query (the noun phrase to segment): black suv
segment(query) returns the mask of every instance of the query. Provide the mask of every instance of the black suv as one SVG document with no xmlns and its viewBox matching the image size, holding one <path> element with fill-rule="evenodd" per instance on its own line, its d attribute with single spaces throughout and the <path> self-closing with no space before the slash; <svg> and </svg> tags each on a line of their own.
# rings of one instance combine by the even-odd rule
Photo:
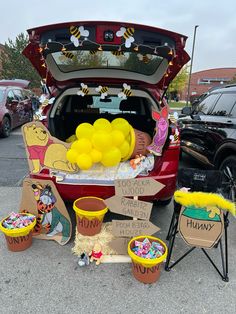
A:
<svg viewBox="0 0 236 314">
<path fill-rule="evenodd" d="M 182 151 L 204 164 L 209 168 L 217 168 L 226 171 L 236 180 L 236 85 L 228 85 L 224 87 L 216 89 L 212 91 L 198 103 L 194 109 L 189 107 L 183 108 L 182 113 L 189 115 L 179 119 L 181 142 L 181 147 Z"/>
</svg>

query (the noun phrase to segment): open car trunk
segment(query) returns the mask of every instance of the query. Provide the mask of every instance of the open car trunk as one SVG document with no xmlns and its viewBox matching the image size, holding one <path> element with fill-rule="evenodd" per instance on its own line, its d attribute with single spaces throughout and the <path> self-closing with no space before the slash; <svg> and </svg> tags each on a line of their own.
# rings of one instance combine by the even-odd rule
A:
<svg viewBox="0 0 236 314">
<path fill-rule="evenodd" d="M 102 99 L 100 93 L 95 90 L 95 88 L 90 89 L 90 95 L 81 96 L 77 94 L 79 88 L 69 88 L 64 91 L 56 100 L 49 115 L 49 129 L 54 136 L 64 141 L 74 134 L 78 125 L 85 122 L 93 124 L 98 118 L 104 118 L 111 122 L 112 121 L 117 118 L 125 118 L 133 128 L 148 133 L 152 138 L 154 133 L 155 122 L 152 118 L 152 108 L 159 111 L 158 104 L 150 96 L 147 92 L 136 90 L 132 91 L 134 95 L 125 99 L 118 97 L 120 89 L 113 88 L 109 88 L 109 97 Z"/>
<path fill-rule="evenodd" d="M 135 82 L 148 85 L 162 90 L 166 89 L 171 81 L 185 64 L 189 61 L 189 57 L 184 48 L 187 37 L 173 32 L 153 27 L 129 23 L 114 22 L 89 21 L 91 22 L 73 22 L 53 25 L 49 25 L 28 30 L 30 41 L 29 45 L 25 49 L 23 53 L 31 62 L 49 87 L 55 86 L 59 89 L 63 88 L 74 83 L 85 82 L 93 78 L 94 83 L 102 79 L 117 80 L 129 83 Z"/>
</svg>

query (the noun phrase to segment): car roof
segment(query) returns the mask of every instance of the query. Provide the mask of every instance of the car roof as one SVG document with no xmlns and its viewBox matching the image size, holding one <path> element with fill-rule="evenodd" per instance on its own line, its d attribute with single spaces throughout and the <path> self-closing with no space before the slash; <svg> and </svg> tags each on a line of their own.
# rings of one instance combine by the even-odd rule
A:
<svg viewBox="0 0 236 314">
<path fill-rule="evenodd" d="M 15 79 L 13 80 L 0 80 L 0 86 L 10 87 L 8 86 L 17 87 L 24 88 L 28 87 L 28 86 L 30 82 L 27 80 L 19 79 Z"/>
<path fill-rule="evenodd" d="M 231 91 L 232 92 L 236 92 L 236 84 L 229 84 L 231 85 L 227 85 L 213 89 L 214 90 L 209 91 L 209 94 L 218 93 L 223 93 Z"/>
</svg>

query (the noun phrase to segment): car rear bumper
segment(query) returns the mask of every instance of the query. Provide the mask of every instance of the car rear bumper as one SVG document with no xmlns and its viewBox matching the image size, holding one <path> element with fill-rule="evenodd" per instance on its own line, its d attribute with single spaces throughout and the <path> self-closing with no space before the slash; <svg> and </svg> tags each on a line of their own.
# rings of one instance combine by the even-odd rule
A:
<svg viewBox="0 0 236 314">
<path fill-rule="evenodd" d="M 155 195 L 142 197 L 140 199 L 148 201 L 159 200 L 165 200 L 170 199 L 173 195 L 176 188 L 176 182 L 178 169 L 179 159 L 179 147 L 174 149 L 169 149 L 167 153 L 166 151 L 160 159 L 158 167 L 149 173 L 149 177 L 154 179 L 165 185 L 165 187 Z M 50 180 L 54 182 L 57 188 L 59 193 L 64 200 L 69 201 L 73 201 L 78 198 L 82 196 L 94 196 L 99 197 L 105 199 L 110 197 L 115 194 L 114 182 L 110 184 L 99 184 L 88 184 L 78 183 L 64 182 L 60 177 L 54 176 L 50 176 L 49 173 L 41 173 L 36 175 L 31 173 L 30 177 L 33 178 L 46 180 Z"/>
</svg>

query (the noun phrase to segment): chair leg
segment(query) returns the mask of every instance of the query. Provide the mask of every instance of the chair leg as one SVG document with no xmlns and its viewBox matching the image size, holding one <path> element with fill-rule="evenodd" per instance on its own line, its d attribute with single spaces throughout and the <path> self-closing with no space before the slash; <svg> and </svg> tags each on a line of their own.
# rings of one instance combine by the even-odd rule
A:
<svg viewBox="0 0 236 314">
<path fill-rule="evenodd" d="M 172 215 L 172 217 L 168 232 L 166 238 L 167 241 L 169 241 L 171 235 L 173 230 L 175 218 L 176 217 L 175 210 Z"/>
<path fill-rule="evenodd" d="M 228 212 L 225 216 L 224 214 L 224 218 L 225 232 L 225 279 L 223 279 L 227 282 L 229 281 L 228 272 L 228 241 L 227 230 L 229 223 L 228 216 Z"/>
<path fill-rule="evenodd" d="M 166 271 L 170 271 L 169 265 L 171 257 L 174 244 L 176 235 L 177 233 L 178 221 L 177 219 L 172 229 L 171 233 L 169 237 L 170 239 L 168 247 L 168 251 L 167 258 L 165 265 L 165 269 Z M 175 216 L 174 218 L 176 218 Z"/>
</svg>

